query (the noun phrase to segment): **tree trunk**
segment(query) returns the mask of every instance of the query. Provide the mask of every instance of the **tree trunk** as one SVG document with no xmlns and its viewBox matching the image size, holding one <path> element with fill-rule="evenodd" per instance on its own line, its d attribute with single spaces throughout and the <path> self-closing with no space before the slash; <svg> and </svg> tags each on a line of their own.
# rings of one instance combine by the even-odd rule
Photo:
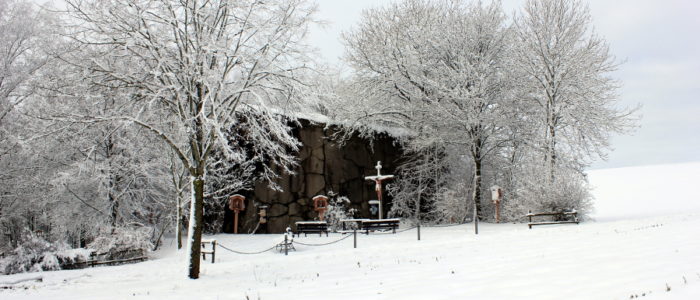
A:
<svg viewBox="0 0 700 300">
<path fill-rule="evenodd" d="M 189 278 L 194 279 L 199 279 L 201 247 L 201 242 L 203 222 L 203 199 L 206 168 L 205 137 L 205 121 L 202 113 L 205 100 L 205 90 L 200 82 L 195 83 L 196 91 L 196 96 L 190 100 L 196 113 L 193 121 L 194 135 L 194 140 L 191 140 L 192 156 L 194 164 L 190 169 L 191 179 L 192 194 L 188 236 L 189 250 L 190 248 Z"/>
<path fill-rule="evenodd" d="M 556 139 L 555 141 L 556 135 L 556 130 L 554 125 L 550 125 L 548 130 L 549 130 L 550 141 L 549 144 L 548 154 L 550 178 L 549 179 L 552 184 L 555 180 L 555 174 L 556 158 L 557 160 L 556 153 Z"/>
<path fill-rule="evenodd" d="M 188 234 L 188 248 L 190 249 L 189 258 L 189 278 L 194 279 L 199 279 L 201 247 L 203 207 L 203 200 L 204 182 L 203 175 L 193 176 L 191 182 L 192 192 L 192 196 L 190 218 Z"/>
<path fill-rule="evenodd" d="M 178 249 L 182 248 L 182 210 L 182 193 L 178 191 L 176 202 L 177 200 L 176 213 L 176 237 L 177 241 Z"/>
<path fill-rule="evenodd" d="M 415 201 L 415 217 L 417 224 L 420 220 L 420 199 L 421 201 L 423 186 L 422 188 L 423 182 L 422 174 L 421 176 L 419 172 L 419 177 L 418 194 Z"/>
<path fill-rule="evenodd" d="M 481 158 L 476 158 L 475 156 L 474 161 L 474 170 L 473 191 L 472 198 L 475 205 L 476 215 L 479 220 L 483 220 L 481 210 L 482 212 L 481 203 L 481 175 L 482 163 Z"/>
<path fill-rule="evenodd" d="M 549 163 L 548 165 L 549 169 L 549 178 L 547 179 L 550 183 L 554 182 L 555 172 L 554 173 L 556 162 L 556 136 L 557 116 L 555 108 L 555 105 L 558 101 L 556 92 L 552 91 L 550 94 L 548 91 L 547 108 L 546 106 L 547 112 L 547 126 L 546 130 L 547 140 L 547 152 L 545 157 L 545 161 Z M 555 83 L 550 81 L 549 83 L 550 87 L 555 85 Z"/>
<path fill-rule="evenodd" d="M 112 228 L 116 228 L 117 226 L 119 213 L 119 203 L 117 198 L 114 194 L 115 186 L 116 179 L 112 179 L 117 176 L 110 175 L 113 173 L 110 168 L 108 199 L 109 197 L 110 209 L 110 216 Z"/>
<path fill-rule="evenodd" d="M 481 196 L 482 198 L 481 191 L 482 153 L 481 154 L 482 145 L 482 138 L 477 138 L 474 143 L 472 150 L 472 157 L 474 164 L 474 175 L 472 187 L 473 188 L 472 199 L 475 206 L 476 215 L 479 220 L 484 220 L 482 219 Z"/>
<path fill-rule="evenodd" d="M 105 159 L 107 162 L 107 171 L 108 182 L 107 193 L 110 212 L 110 221 L 113 233 L 117 225 L 117 221 L 119 208 L 119 204 L 117 199 L 115 196 L 115 192 L 117 188 L 117 182 L 118 180 L 114 171 L 114 167 L 112 165 L 112 153 L 114 146 L 111 136 L 107 136 L 104 146 L 105 148 Z M 106 171 L 102 171 L 103 173 Z"/>
</svg>

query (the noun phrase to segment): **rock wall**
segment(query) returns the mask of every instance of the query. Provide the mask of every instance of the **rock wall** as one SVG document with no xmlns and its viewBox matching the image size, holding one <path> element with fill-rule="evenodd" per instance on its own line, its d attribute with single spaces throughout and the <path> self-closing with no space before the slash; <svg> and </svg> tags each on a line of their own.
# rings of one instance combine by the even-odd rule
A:
<svg viewBox="0 0 700 300">
<path fill-rule="evenodd" d="M 317 195 L 327 195 L 331 191 L 350 198 L 352 208 L 357 209 L 356 218 L 370 218 L 368 200 L 377 198 L 373 182 L 365 181 L 364 176 L 376 175 L 375 166 L 378 160 L 382 162 L 382 174 L 393 174 L 402 153 L 399 147 L 394 144 L 394 139 L 385 134 L 377 134 L 372 144 L 367 140 L 353 136 L 341 146 L 331 138 L 336 129 L 324 129 L 324 125 L 319 125 L 302 122 L 301 128 L 296 129 L 295 133 L 303 145 L 299 152 L 299 164 L 295 169 L 295 175 L 284 174 L 276 181 L 283 190 L 274 192 L 266 183 L 258 183 L 252 192 L 246 194 L 246 209 L 240 217 L 239 233 L 252 232 L 258 222 L 257 206 L 268 205 L 268 222 L 265 228 L 258 228 L 257 232 L 279 233 L 284 231 L 287 226 L 292 226 L 297 221 L 317 219 L 317 214 L 313 209 L 311 198 Z M 385 215 L 390 207 L 391 199 L 385 192 L 383 206 Z"/>
</svg>

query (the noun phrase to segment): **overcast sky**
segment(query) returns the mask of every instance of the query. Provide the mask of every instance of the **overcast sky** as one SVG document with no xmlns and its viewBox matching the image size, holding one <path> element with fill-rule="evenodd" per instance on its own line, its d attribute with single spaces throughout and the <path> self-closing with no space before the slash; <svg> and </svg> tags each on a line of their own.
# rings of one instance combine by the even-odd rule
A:
<svg viewBox="0 0 700 300">
<path fill-rule="evenodd" d="M 590 0 L 585 2 L 589 4 L 595 30 L 609 42 L 613 54 L 624 63 L 614 75 L 624 85 L 619 92 L 622 106 L 632 106 L 642 103 L 640 127 L 631 136 L 614 136 L 612 143 L 614 150 L 610 153 L 608 161 L 600 161 L 593 164 L 592 168 L 605 168 L 694 161 L 700 161 L 700 70 L 700 1 L 690 0 Z M 333 64 L 342 64 L 343 47 L 340 41 L 340 32 L 349 30 L 360 20 L 361 10 L 390 3 L 390 0 L 319 0 L 319 17 L 329 23 L 323 28 L 314 27 L 310 41 L 318 47 L 322 58 Z M 520 6 L 523 0 L 503 0 L 504 8 L 509 14 Z"/>
</svg>

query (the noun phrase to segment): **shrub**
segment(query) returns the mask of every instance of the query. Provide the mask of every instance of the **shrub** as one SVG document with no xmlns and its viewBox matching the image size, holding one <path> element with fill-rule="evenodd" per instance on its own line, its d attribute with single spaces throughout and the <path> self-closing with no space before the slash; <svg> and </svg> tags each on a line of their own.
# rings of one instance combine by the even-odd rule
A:
<svg viewBox="0 0 700 300">
<path fill-rule="evenodd" d="M 23 240 L 7 257 L 0 260 L 0 270 L 5 274 L 10 274 L 26 272 L 32 272 L 56 270 L 60 270 L 63 266 L 74 263 L 78 261 L 85 261 L 89 256 L 91 251 L 86 249 L 68 249 L 68 245 L 62 242 L 52 243 L 47 241 L 40 237 L 38 237 L 32 233 L 28 233 Z"/>
<path fill-rule="evenodd" d="M 347 197 L 343 196 L 333 197 L 329 200 L 328 209 L 325 214 L 325 220 L 328 224 L 330 231 L 336 231 L 341 228 L 342 224 L 341 224 L 340 220 L 347 219 L 352 219 L 357 209 L 352 208 L 348 208 L 350 201 Z"/>
<path fill-rule="evenodd" d="M 93 249 L 97 255 L 104 256 L 108 259 L 114 259 L 131 258 L 135 255 L 142 255 L 148 252 L 153 246 L 150 240 L 150 229 L 146 227 L 135 228 L 120 227 L 116 228 L 106 228 L 102 229 L 97 237 L 87 247 Z"/>
</svg>

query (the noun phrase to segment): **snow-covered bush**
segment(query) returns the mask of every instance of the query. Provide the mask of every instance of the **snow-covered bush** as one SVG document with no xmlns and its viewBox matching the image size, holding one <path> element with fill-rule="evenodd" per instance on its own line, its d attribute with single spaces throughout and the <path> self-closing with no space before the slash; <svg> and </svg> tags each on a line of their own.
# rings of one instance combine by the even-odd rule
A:
<svg viewBox="0 0 700 300">
<path fill-rule="evenodd" d="M 357 209 L 352 208 L 348 208 L 350 201 L 346 196 L 341 196 L 337 197 L 332 197 L 329 201 L 328 205 L 328 209 L 325 214 L 325 220 L 328 224 L 330 231 L 336 231 L 342 228 L 342 224 L 339 220 L 348 219 L 352 219 Z"/>
<path fill-rule="evenodd" d="M 64 242 L 51 242 L 32 233 L 26 233 L 16 248 L 6 254 L 6 258 L 0 259 L 0 272 L 7 274 L 56 270 L 71 268 L 74 264 L 87 261 L 93 253 L 105 259 L 120 259 L 143 255 L 152 248 L 151 238 L 151 229 L 147 227 L 133 228 L 106 228 L 101 229 L 98 236 L 88 245 L 88 249 L 82 248 L 72 249 Z"/>
<path fill-rule="evenodd" d="M 592 206 L 592 196 L 586 178 L 580 173 L 570 170 L 558 170 L 555 174 L 556 180 L 549 184 L 547 194 L 543 197 L 536 209 L 554 212 L 569 211 L 576 210 L 580 216 L 586 216 L 589 212 Z"/>
<path fill-rule="evenodd" d="M 0 270 L 5 274 L 10 274 L 26 272 L 32 272 L 56 270 L 60 270 L 64 266 L 80 261 L 86 261 L 92 251 L 84 249 L 68 249 L 67 243 L 59 242 L 52 243 L 32 233 L 28 233 L 25 238 L 7 257 L 0 260 Z"/>
<path fill-rule="evenodd" d="M 397 168 L 397 176 L 391 183 L 387 184 L 387 193 L 393 197 L 390 210 L 387 216 L 394 217 L 399 217 L 431 221 L 435 218 L 436 202 L 441 202 L 441 195 L 446 189 L 448 179 L 449 171 L 444 147 L 434 145 L 418 151 L 407 152 L 406 161 Z"/>
<path fill-rule="evenodd" d="M 150 239 L 150 229 L 146 227 L 132 228 L 120 227 L 122 228 L 104 228 L 99 235 L 94 241 L 88 244 L 88 248 L 93 249 L 97 255 L 103 255 L 110 259 L 130 258 L 125 256 L 137 254 L 143 254 L 152 249 L 153 245 Z"/>
<path fill-rule="evenodd" d="M 529 165 L 519 168 L 516 172 L 517 178 L 512 186 L 506 186 L 505 195 L 502 205 L 501 218 L 506 221 L 526 221 L 524 217 L 530 210 L 534 212 L 556 212 L 576 210 L 580 218 L 585 217 L 592 207 L 592 198 L 587 181 L 583 174 L 569 168 L 558 168 L 553 174 L 553 180 L 545 165 Z"/>
<path fill-rule="evenodd" d="M 464 196 L 466 188 L 464 184 L 455 184 L 450 189 L 446 189 L 439 195 L 439 201 L 436 201 L 435 207 L 429 216 L 428 220 L 440 224 L 449 224 L 462 223 L 465 219 L 467 217 L 471 218 L 473 211 L 468 209 L 474 206 L 468 204 L 468 199 Z"/>
</svg>

